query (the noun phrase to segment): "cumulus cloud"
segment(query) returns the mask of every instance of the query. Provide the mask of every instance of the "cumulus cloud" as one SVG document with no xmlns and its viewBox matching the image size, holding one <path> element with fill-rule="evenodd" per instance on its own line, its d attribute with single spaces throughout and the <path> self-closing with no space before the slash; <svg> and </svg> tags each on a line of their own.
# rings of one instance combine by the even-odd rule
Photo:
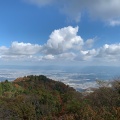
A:
<svg viewBox="0 0 120 120">
<path fill-rule="evenodd" d="M 72 26 L 67 26 L 69 27 L 65 27 L 61 29 L 55 30 L 54 30 L 50 36 L 50 38 L 47 42 L 47 43 L 44 47 L 44 52 L 47 54 L 59 54 L 64 53 L 71 50 L 80 50 L 84 44 L 83 39 L 79 36 L 77 35 L 78 29 L 78 27 L 73 28 Z"/>
<path fill-rule="evenodd" d="M 40 6 L 54 3 L 56 4 L 52 4 L 56 6 L 57 5 L 62 12 L 68 16 L 71 20 L 76 20 L 74 21 L 79 22 L 81 18 L 81 14 L 83 14 L 85 12 L 89 13 L 90 16 L 94 19 L 94 18 L 101 19 L 103 21 L 108 22 L 106 23 L 113 26 L 118 25 L 120 25 L 120 11 L 119 13 L 120 9 L 120 1 L 118 0 L 60 0 L 62 1 L 54 0 L 25 0 L 28 1 L 30 3 L 32 3 Z"/>
<path fill-rule="evenodd" d="M 40 61 L 45 60 L 56 60 L 54 59 L 61 60 L 74 60 L 74 59 L 77 55 L 78 54 L 82 54 L 83 57 L 85 57 L 84 52 L 83 54 L 83 49 L 87 47 L 90 48 L 93 43 L 94 40 L 90 39 L 84 42 L 84 40 L 78 35 L 78 31 L 79 27 L 78 26 L 76 27 L 69 26 L 56 30 L 54 30 L 51 34 L 47 42 L 43 45 L 33 44 L 29 43 L 17 42 L 12 42 L 11 46 L 8 48 L 4 46 L 1 46 L 0 49 L 0 58 L 2 59 L 11 60 L 15 59 L 14 60 L 20 59 L 18 60 L 26 60 L 24 61 L 31 60 L 36 60 Z M 90 54 L 90 50 L 88 53 L 89 54 Z M 87 52 L 86 55 L 87 56 Z M 87 59 L 87 57 L 85 58 Z"/>
<path fill-rule="evenodd" d="M 1 46 L 0 49 L 0 57 L 1 59 L 10 60 L 19 60 L 24 59 L 22 60 L 29 59 L 31 58 L 31 54 L 32 55 L 39 53 L 39 52 L 41 49 L 41 45 L 33 44 L 29 43 L 25 43 L 21 42 L 22 43 L 14 42 L 13 42 L 9 48 L 5 47 L 6 46 Z"/>
<path fill-rule="evenodd" d="M 96 57 L 99 58 L 104 59 L 102 60 L 113 61 L 118 61 L 120 58 L 120 43 L 118 44 L 110 44 L 112 45 L 105 44 L 104 46 L 97 50 L 97 54 Z"/>
<path fill-rule="evenodd" d="M 34 44 L 21 42 L 12 42 L 11 46 L 10 47 L 0 46 L 0 60 L 5 60 L 9 61 L 13 60 L 22 61 L 54 61 L 73 61 L 71 62 L 80 61 L 96 62 L 111 62 L 115 61 L 119 62 L 120 56 L 120 43 L 116 44 L 110 44 L 112 45 L 106 44 L 99 48 L 94 49 L 93 42 L 94 44 L 94 39 L 83 40 L 77 33 L 78 33 L 78 27 L 75 27 L 69 26 L 56 30 L 54 30 L 51 34 L 47 42 L 43 45 Z"/>
<path fill-rule="evenodd" d="M 86 50 L 81 50 L 79 54 L 77 54 L 75 58 L 74 59 L 74 60 L 81 61 L 90 61 L 94 62 L 98 61 L 102 63 L 106 63 L 106 62 L 108 63 L 119 62 L 120 58 L 120 43 L 116 44 L 112 44 L 110 45 L 106 44 L 101 47 L 96 49 Z"/>
<path fill-rule="evenodd" d="M 38 53 L 41 49 L 41 45 L 36 44 L 34 45 L 30 44 L 32 43 L 26 43 L 20 42 L 22 43 L 15 42 L 14 41 L 8 51 L 8 54 L 17 55 L 30 55 Z"/>
<path fill-rule="evenodd" d="M 95 55 L 96 57 L 96 50 L 94 49 L 90 50 L 82 51 L 84 50 L 80 51 L 79 55 L 78 53 L 77 55 L 74 59 L 78 61 L 87 61 L 91 60 Z"/>
</svg>

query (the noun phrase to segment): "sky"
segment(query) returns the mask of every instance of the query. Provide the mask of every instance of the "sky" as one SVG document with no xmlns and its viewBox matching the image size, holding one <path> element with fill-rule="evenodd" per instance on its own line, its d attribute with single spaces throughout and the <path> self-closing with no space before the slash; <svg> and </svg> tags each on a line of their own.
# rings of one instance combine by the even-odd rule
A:
<svg viewBox="0 0 120 120">
<path fill-rule="evenodd" d="M 97 65 L 99 66 L 104 65 L 111 66 L 120 66 L 120 6 L 120 0 L 60 0 L 62 1 L 54 0 L 1 0 L 0 3 L 0 65 L 38 65 L 36 66 L 43 65 L 64 65 L 86 66 Z"/>
</svg>

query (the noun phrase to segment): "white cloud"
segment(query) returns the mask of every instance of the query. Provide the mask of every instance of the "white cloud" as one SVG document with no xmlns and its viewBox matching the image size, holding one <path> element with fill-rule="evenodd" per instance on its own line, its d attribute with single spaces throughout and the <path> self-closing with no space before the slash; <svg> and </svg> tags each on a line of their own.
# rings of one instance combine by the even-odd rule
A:
<svg viewBox="0 0 120 120">
<path fill-rule="evenodd" d="M 4 46 L 1 46 L 0 49 L 0 55 L 3 54 L 5 54 L 8 50 L 8 48 Z"/>
<path fill-rule="evenodd" d="M 30 43 L 26 43 L 20 42 L 22 43 L 15 42 L 14 41 L 8 51 L 8 54 L 15 55 L 30 55 L 38 53 L 41 49 L 41 45 L 35 44 L 34 45 Z"/>
<path fill-rule="evenodd" d="M 94 49 L 90 50 L 82 51 L 82 49 L 78 55 L 77 53 L 77 55 L 74 59 L 78 61 L 88 61 L 95 57 L 96 55 L 96 50 Z"/>
<path fill-rule="evenodd" d="M 46 60 L 52 60 L 56 58 L 52 55 L 51 54 L 43 56 L 43 58 L 41 59 Z"/>
<path fill-rule="evenodd" d="M 10 61 L 39 61 L 48 61 L 58 62 L 62 61 L 63 63 L 67 61 L 71 62 L 71 61 L 75 63 L 77 61 L 85 61 L 93 63 L 104 63 L 108 62 L 112 64 L 113 64 L 114 61 L 119 63 L 120 57 L 120 43 L 116 44 L 110 44 L 112 45 L 106 44 L 99 48 L 94 49 L 93 42 L 94 44 L 94 39 L 89 39 L 85 41 L 78 35 L 77 36 L 78 28 L 79 27 L 75 27 L 69 26 L 56 30 L 54 30 L 51 34 L 46 44 L 42 45 L 28 43 L 18 42 L 13 42 L 10 47 L 0 46 L 0 60 Z"/>
<path fill-rule="evenodd" d="M 65 27 L 61 29 L 53 31 L 51 35 L 50 34 L 50 39 L 48 40 L 46 45 L 44 47 L 44 52 L 47 54 L 59 54 L 64 53 L 71 50 L 80 50 L 84 44 L 83 39 L 79 36 L 77 35 L 78 29 L 78 27 L 73 28 L 72 26 L 67 26 L 69 27 Z"/>
<path fill-rule="evenodd" d="M 80 54 L 83 58 L 85 60 L 87 60 L 88 57 L 89 59 L 91 55 L 91 51 L 89 50 L 88 52 L 87 49 L 85 54 L 85 51 L 82 49 L 86 48 L 86 49 L 91 47 L 94 41 L 93 39 L 88 39 L 85 43 L 84 40 L 80 37 L 82 36 L 77 35 L 78 31 L 78 27 L 75 27 L 69 26 L 56 30 L 54 30 L 51 34 L 46 44 L 42 45 L 28 43 L 18 42 L 12 42 L 11 46 L 8 48 L 4 46 L 1 46 L 0 49 L 0 59 L 8 60 L 31 61 L 54 60 L 56 60 L 61 61 L 59 60 L 67 61 L 65 60 L 72 61 L 76 59 L 74 58 Z"/>
<path fill-rule="evenodd" d="M 13 60 L 22 61 L 32 60 L 34 58 L 30 56 L 35 55 L 40 52 L 41 48 L 41 45 L 33 44 L 29 43 L 25 43 L 21 42 L 22 43 L 14 42 L 13 42 L 9 48 L 5 47 L 6 46 L 1 46 L 0 49 L 0 59 L 6 60 L 9 61 Z"/>
<path fill-rule="evenodd" d="M 112 44 L 110 45 L 106 44 L 102 47 L 99 49 L 98 48 L 98 52 L 96 56 L 96 57 L 100 58 L 109 62 L 110 61 L 119 61 L 120 57 L 120 43 L 118 44 Z"/>
<path fill-rule="evenodd" d="M 74 59 L 76 56 L 76 54 L 71 52 L 67 53 L 63 53 L 57 56 L 59 60 L 60 59 L 65 60 L 69 60 L 69 61 Z"/>
<path fill-rule="evenodd" d="M 2 55 L 1 58 L 8 61 L 11 60 L 16 60 L 21 61 L 21 59 L 24 59 L 25 61 L 26 56 L 24 55 Z"/>
<path fill-rule="evenodd" d="M 12 42 L 11 46 L 9 48 L 4 46 L 1 46 L 0 49 L 0 59 L 9 60 L 17 60 L 18 58 L 19 62 L 21 60 L 25 61 L 30 60 L 30 61 L 35 60 L 33 61 L 52 60 L 58 59 L 67 60 L 73 60 L 77 53 L 78 52 L 84 47 L 84 43 L 83 39 L 79 36 L 77 35 L 78 29 L 78 27 L 67 26 L 69 27 L 60 28 L 62 29 L 55 30 L 51 33 L 50 37 L 46 44 L 42 45 L 28 43 L 18 42 Z"/>
<path fill-rule="evenodd" d="M 120 20 L 110 20 L 109 25 L 114 27 L 115 26 L 119 26 L 120 24 Z"/>
<path fill-rule="evenodd" d="M 111 65 L 115 63 L 113 62 L 115 62 L 119 63 L 120 57 L 120 43 L 116 44 L 112 44 L 110 45 L 106 44 L 102 47 L 96 49 L 86 50 L 81 50 L 79 54 L 77 54 L 77 55 L 74 59 L 78 61 L 91 61 L 93 63 L 100 63 L 104 64 L 106 63 L 110 63 Z"/>
<path fill-rule="evenodd" d="M 74 20 L 77 22 L 79 22 L 81 18 L 81 14 L 84 14 L 84 12 L 90 13 L 89 14 L 93 19 L 96 18 L 108 23 L 113 26 L 118 25 L 120 25 L 120 11 L 119 13 L 120 9 L 120 0 L 60 0 L 62 1 L 54 0 L 25 0 L 28 1 L 30 3 L 35 4 L 41 6 L 45 5 L 52 4 L 56 6 L 56 5 L 60 8 L 60 12 L 61 11 L 69 17 L 69 19 Z M 117 18 L 117 22 L 116 20 Z M 54 3 L 56 4 L 53 4 Z"/>
</svg>

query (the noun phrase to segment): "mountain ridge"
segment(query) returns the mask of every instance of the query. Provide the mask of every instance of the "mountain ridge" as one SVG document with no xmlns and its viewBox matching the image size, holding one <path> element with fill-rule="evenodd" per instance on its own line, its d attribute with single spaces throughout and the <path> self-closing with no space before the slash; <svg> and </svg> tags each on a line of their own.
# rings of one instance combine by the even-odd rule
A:
<svg viewBox="0 0 120 120">
<path fill-rule="evenodd" d="M 79 120 L 83 119 L 90 120 L 118 120 L 120 117 L 120 85 L 119 87 L 120 81 L 118 80 L 117 80 L 112 83 L 112 87 L 102 86 L 102 84 L 100 88 L 96 89 L 91 93 L 85 95 L 80 92 L 77 92 L 74 88 L 70 87 L 59 81 L 57 81 L 50 79 L 43 75 L 36 76 L 31 75 L 27 76 L 18 78 L 16 80 L 9 82 L 11 81 L 5 80 L 6 81 L 0 83 L 0 119 L 3 120 L 56 120 Z"/>
</svg>

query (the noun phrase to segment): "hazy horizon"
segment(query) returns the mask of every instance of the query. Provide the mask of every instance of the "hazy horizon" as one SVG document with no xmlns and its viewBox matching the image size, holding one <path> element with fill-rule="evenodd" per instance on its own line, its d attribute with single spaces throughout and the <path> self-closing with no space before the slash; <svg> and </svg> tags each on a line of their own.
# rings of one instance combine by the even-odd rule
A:
<svg viewBox="0 0 120 120">
<path fill-rule="evenodd" d="M 109 67 L 103 66 L 98 66 L 80 67 L 69 67 L 71 66 L 65 67 L 49 66 L 41 66 L 43 67 L 37 66 L 3 66 L 1 67 L 0 65 L 0 81 L 3 81 L 7 79 L 7 80 L 12 81 L 16 79 L 17 78 L 26 76 L 31 75 L 43 75 L 47 76 L 47 77 L 57 81 L 60 81 L 74 88 L 79 91 L 79 90 L 81 91 L 86 89 L 98 87 L 97 80 L 108 81 L 112 81 L 120 77 L 120 67 L 113 67 L 107 66 Z"/>
</svg>

